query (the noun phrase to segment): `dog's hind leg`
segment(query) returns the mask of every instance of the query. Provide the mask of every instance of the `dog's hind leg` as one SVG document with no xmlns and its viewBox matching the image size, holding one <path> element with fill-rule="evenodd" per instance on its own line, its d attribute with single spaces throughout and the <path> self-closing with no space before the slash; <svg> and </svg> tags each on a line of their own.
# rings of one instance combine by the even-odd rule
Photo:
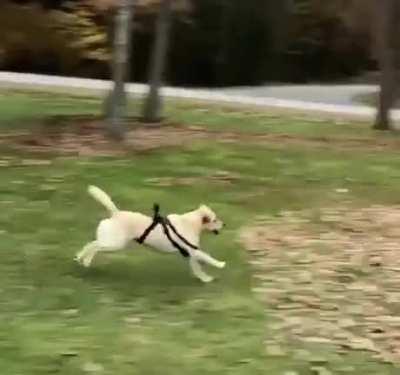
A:
<svg viewBox="0 0 400 375">
<path fill-rule="evenodd" d="M 81 251 L 77 253 L 74 259 L 75 260 L 79 262 L 86 256 L 90 249 L 94 244 L 97 241 L 93 241 L 89 243 L 88 243 L 83 247 Z"/>
<path fill-rule="evenodd" d="M 190 263 L 191 268 L 194 275 L 203 282 L 206 283 L 210 282 L 214 279 L 213 278 L 205 273 L 202 269 L 197 259 L 193 256 L 194 257 L 190 257 L 189 263 Z"/>
<path fill-rule="evenodd" d="M 88 252 L 88 253 L 84 258 L 82 262 L 82 263 L 85 267 L 89 267 L 91 264 L 97 252 L 100 250 L 96 243 L 90 249 Z"/>
<path fill-rule="evenodd" d="M 75 260 L 81 263 L 86 267 L 89 267 L 91 262 L 93 259 L 95 255 L 98 250 L 98 246 L 97 241 L 92 241 L 84 246 L 84 248 L 75 256 Z"/>
<path fill-rule="evenodd" d="M 195 250 L 192 255 L 198 260 L 202 262 L 210 265 L 214 267 L 219 268 L 221 269 L 225 267 L 226 263 L 222 261 L 220 261 L 214 258 L 208 254 L 200 250 Z"/>
</svg>

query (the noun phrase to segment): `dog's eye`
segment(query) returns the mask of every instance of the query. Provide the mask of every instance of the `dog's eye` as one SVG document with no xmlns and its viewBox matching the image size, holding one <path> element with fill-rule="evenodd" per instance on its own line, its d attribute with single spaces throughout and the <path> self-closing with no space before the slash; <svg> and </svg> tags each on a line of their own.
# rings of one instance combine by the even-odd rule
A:
<svg viewBox="0 0 400 375">
<path fill-rule="evenodd" d="M 211 223 L 210 222 L 210 218 L 207 216 L 203 216 L 202 220 L 203 224 Z"/>
</svg>

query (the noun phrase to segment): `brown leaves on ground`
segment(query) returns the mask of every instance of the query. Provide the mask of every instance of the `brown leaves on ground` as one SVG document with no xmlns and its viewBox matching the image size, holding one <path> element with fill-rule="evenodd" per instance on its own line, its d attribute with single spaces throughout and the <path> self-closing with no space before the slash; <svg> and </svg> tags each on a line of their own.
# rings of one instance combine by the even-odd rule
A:
<svg viewBox="0 0 400 375">
<path fill-rule="evenodd" d="M 49 119 L 47 123 L 34 131 L 21 134 L 9 134 L 0 136 L 0 142 L 6 143 L 21 150 L 37 152 L 52 152 L 90 156 L 95 155 L 122 155 L 132 151 L 145 151 L 163 147 L 181 146 L 205 137 L 206 135 L 196 130 L 186 129 L 178 125 L 165 124 L 161 125 L 149 125 L 136 122 L 127 123 L 126 139 L 123 143 L 111 141 L 107 135 L 105 121 L 89 117 L 65 118 L 60 119 Z"/>
<path fill-rule="evenodd" d="M 252 226 L 242 229 L 241 240 L 252 255 L 251 261 L 256 271 L 257 291 L 278 320 L 268 326 L 267 345 L 281 345 L 299 342 L 311 344 L 330 344 L 335 346 L 338 354 L 345 354 L 353 349 L 371 352 L 375 358 L 381 361 L 400 364 L 400 260 L 399 252 L 400 236 L 400 206 L 373 206 L 368 208 L 353 210 L 346 208 L 326 208 L 319 211 L 283 212 L 280 218 L 267 217 L 261 218 Z"/>
<path fill-rule="evenodd" d="M 151 178 L 144 181 L 149 185 L 165 187 L 170 186 L 191 186 L 197 183 L 207 181 L 211 183 L 224 185 L 228 185 L 233 183 L 241 179 L 241 175 L 227 171 L 222 170 L 216 171 L 214 173 L 203 176 L 189 177 L 167 177 Z"/>
<path fill-rule="evenodd" d="M 354 151 L 358 150 L 379 151 L 400 149 L 400 139 L 393 137 L 368 137 L 346 138 L 335 136 L 309 136 L 281 133 L 252 133 L 237 131 L 210 130 L 205 127 L 164 123 L 160 124 L 144 124 L 131 119 L 126 121 L 127 132 L 125 141 L 121 143 L 112 142 L 107 135 L 105 121 L 92 116 L 67 116 L 59 118 L 50 118 L 39 127 L 32 126 L 32 130 L 24 133 L 4 134 L 0 135 L 0 143 L 6 143 L 21 150 L 37 152 L 54 152 L 66 154 L 89 155 L 122 155 L 132 151 L 145 151 L 159 148 L 189 145 L 199 140 L 207 140 L 225 143 L 248 143 L 277 148 L 291 146 Z"/>
</svg>

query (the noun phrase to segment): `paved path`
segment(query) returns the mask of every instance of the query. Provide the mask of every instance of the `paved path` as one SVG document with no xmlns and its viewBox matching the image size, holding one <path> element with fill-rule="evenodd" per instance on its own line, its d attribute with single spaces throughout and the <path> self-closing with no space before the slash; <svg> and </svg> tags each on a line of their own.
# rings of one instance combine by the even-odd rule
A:
<svg viewBox="0 0 400 375">
<path fill-rule="evenodd" d="M 254 88 L 232 88 L 215 90 L 201 89 L 190 89 L 167 87 L 163 88 L 163 94 L 168 97 L 210 101 L 215 102 L 255 106 L 284 110 L 292 110 L 297 112 L 316 113 L 323 115 L 331 115 L 363 119 L 368 120 L 373 120 L 375 113 L 375 109 L 364 105 L 357 105 L 349 103 L 350 98 L 361 89 L 374 90 L 374 86 L 349 86 L 351 90 L 347 90 L 342 86 L 277 86 L 269 88 L 264 87 Z M 111 87 L 111 81 L 53 76 L 4 72 L 0 72 L 0 85 L 4 87 L 39 88 L 55 88 L 86 92 L 102 93 Z M 127 91 L 132 94 L 141 95 L 147 93 L 147 85 L 139 84 L 127 84 Z M 400 110 L 393 110 L 392 115 L 396 121 L 400 121 Z M 337 99 L 332 103 L 327 100 L 333 97 Z M 331 93 L 335 93 L 332 97 Z"/>
<path fill-rule="evenodd" d="M 319 103 L 353 106 L 355 104 L 353 100 L 354 97 L 361 94 L 371 94 L 378 91 L 378 87 L 375 85 L 290 85 L 249 87 L 236 87 L 223 89 L 223 92 L 233 95 L 238 95 L 254 97 L 269 97 L 292 100 L 300 100 L 308 102 Z"/>
</svg>

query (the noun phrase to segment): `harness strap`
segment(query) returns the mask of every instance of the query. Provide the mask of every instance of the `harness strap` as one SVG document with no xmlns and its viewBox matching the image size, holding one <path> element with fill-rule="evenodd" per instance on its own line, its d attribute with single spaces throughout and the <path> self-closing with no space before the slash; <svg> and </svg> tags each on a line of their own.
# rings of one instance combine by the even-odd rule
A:
<svg viewBox="0 0 400 375">
<path fill-rule="evenodd" d="M 181 245 L 173 239 L 170 233 L 169 227 L 177 237 L 186 245 L 193 249 L 198 249 L 198 247 L 194 245 L 184 238 L 176 229 L 168 219 L 163 217 L 159 214 L 160 208 L 158 204 L 154 204 L 153 209 L 154 210 L 153 219 L 152 223 L 147 227 L 141 236 L 135 239 L 139 244 L 143 244 L 148 236 L 154 229 L 158 224 L 162 224 L 163 231 L 166 236 L 173 246 L 180 252 L 183 257 L 189 257 L 190 253 Z"/>
<path fill-rule="evenodd" d="M 149 225 L 140 237 L 135 239 L 139 244 L 143 244 L 143 243 L 152 230 L 160 223 L 162 219 L 159 213 L 160 209 L 159 205 L 158 204 L 154 204 L 153 209 L 154 210 L 153 219 L 152 223 Z"/>
<path fill-rule="evenodd" d="M 189 252 L 172 238 L 169 231 L 168 227 L 168 223 L 164 220 L 162 220 L 161 223 L 164 232 L 167 237 L 173 246 L 180 252 L 183 257 L 188 257 L 190 256 Z"/>
<path fill-rule="evenodd" d="M 165 218 L 166 223 L 168 226 L 181 241 L 191 248 L 197 250 L 199 249 L 198 246 L 196 246 L 191 243 L 179 233 L 173 225 L 168 218 Z"/>
</svg>

